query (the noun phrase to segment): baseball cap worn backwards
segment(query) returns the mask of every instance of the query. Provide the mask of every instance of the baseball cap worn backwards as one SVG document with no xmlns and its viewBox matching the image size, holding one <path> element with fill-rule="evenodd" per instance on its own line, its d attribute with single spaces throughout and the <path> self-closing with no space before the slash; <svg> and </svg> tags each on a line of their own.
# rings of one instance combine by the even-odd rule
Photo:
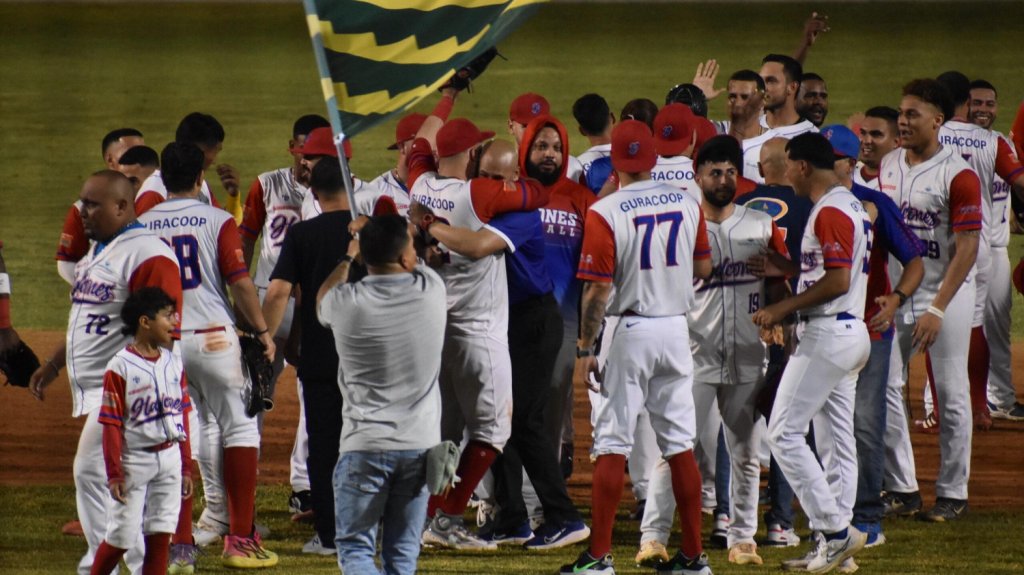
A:
<svg viewBox="0 0 1024 575">
<path fill-rule="evenodd" d="M 548 115 L 550 112 L 550 106 L 548 101 L 541 95 L 534 93 L 524 93 L 516 98 L 511 104 L 509 116 L 512 120 L 520 124 L 525 125 L 529 124 L 531 120 L 541 115 Z"/>
<path fill-rule="evenodd" d="M 687 150 L 693 141 L 694 127 L 694 114 L 688 106 L 678 103 L 674 103 L 664 106 L 658 113 L 653 124 L 655 143 L 655 149 L 658 155 L 667 157 L 678 156 Z"/>
<path fill-rule="evenodd" d="M 311 131 L 302 145 L 291 149 L 292 153 L 310 156 L 326 156 L 337 157 L 337 149 L 334 143 L 332 128 L 328 127 L 321 127 Z M 346 158 L 351 160 L 352 154 L 352 146 L 349 139 L 345 139 L 343 143 Z"/>
<path fill-rule="evenodd" d="M 395 141 L 386 149 L 393 150 L 398 149 L 400 143 L 414 138 L 422 125 L 427 118 L 426 114 L 416 113 L 412 113 L 403 117 L 396 126 Z"/>
<path fill-rule="evenodd" d="M 838 124 L 822 127 L 819 132 L 831 143 L 836 159 L 851 158 L 856 159 L 859 153 L 860 141 L 854 132 L 844 125 Z"/>
<path fill-rule="evenodd" d="M 657 158 L 655 147 L 655 140 L 648 126 L 642 122 L 634 120 L 626 120 L 617 124 L 612 133 L 612 149 L 611 153 L 612 165 L 617 171 L 629 173 L 638 173 L 651 170 L 655 166 Z"/>
<path fill-rule="evenodd" d="M 447 157 L 456 155 L 494 137 L 496 132 L 490 131 L 480 131 L 470 120 L 463 118 L 456 118 L 446 123 L 439 131 L 436 137 L 437 153 L 439 157 Z"/>
</svg>

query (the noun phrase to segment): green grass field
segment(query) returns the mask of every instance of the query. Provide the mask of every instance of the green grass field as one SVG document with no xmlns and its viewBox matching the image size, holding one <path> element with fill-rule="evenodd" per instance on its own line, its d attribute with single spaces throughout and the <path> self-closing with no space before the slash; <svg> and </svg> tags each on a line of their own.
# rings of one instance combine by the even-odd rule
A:
<svg viewBox="0 0 1024 575">
<path fill-rule="evenodd" d="M 1012 511 L 970 513 L 957 524 L 930 524 L 909 520 L 888 521 L 885 525 L 888 544 L 861 553 L 856 557 L 862 573 L 917 575 L 932 575 L 941 573 L 1002 574 L 1021 573 L 1024 568 L 1024 558 L 1020 551 L 1020 514 Z M 85 550 L 84 540 L 59 535 L 60 523 L 74 512 L 74 496 L 72 487 L 4 487 L 4 499 L 19 511 L 8 517 L 9 509 L 5 504 L 0 520 L 8 527 L 16 520 L 17 528 L 4 527 L 4 541 L 0 546 L 0 565 L 5 575 L 66 574 Z M 581 545 L 549 552 L 528 552 L 518 549 L 506 549 L 494 554 L 478 555 L 426 550 L 421 555 L 418 573 L 425 575 L 458 574 L 555 574 L 560 565 L 571 561 L 585 548 Z M 337 564 L 329 558 L 307 556 L 301 553 L 301 546 L 312 534 L 311 526 L 292 523 L 281 505 L 288 497 L 288 487 L 261 488 L 257 500 L 261 505 L 258 517 L 272 529 L 265 546 L 281 555 L 280 566 L 266 573 L 338 574 Z M 778 566 L 781 561 L 803 555 L 804 547 L 788 549 L 759 549 L 765 563 L 763 567 L 738 566 L 728 563 L 726 551 L 709 550 L 709 559 L 716 574 L 749 575 L 781 572 Z M 616 558 L 616 572 L 621 575 L 648 574 L 653 570 L 637 568 L 633 562 L 638 543 L 638 522 L 622 520 L 616 523 L 613 554 Z M 199 573 L 208 574 L 237 572 L 219 566 L 219 549 L 212 545 L 198 561 Z M 705 522 L 705 539 L 709 528 Z"/>
<path fill-rule="evenodd" d="M 288 162 L 286 147 L 291 124 L 300 114 L 325 111 L 300 5 L 106 4 L 4 4 L 0 5 L 0 108 L 4 124 L 0 136 L 0 232 L 15 288 L 15 322 L 18 327 L 61 329 L 66 323 L 67 289 L 57 276 L 52 258 L 65 212 L 88 174 L 102 166 L 98 140 L 111 129 L 128 125 L 142 129 L 150 145 L 159 150 L 171 137 L 180 117 L 197 109 L 216 115 L 228 131 L 222 160 L 237 165 L 245 181 Z M 460 99 L 455 112 L 503 134 L 509 102 L 522 91 L 546 93 L 556 115 L 571 121 L 571 103 L 581 94 L 597 90 L 617 109 L 634 97 L 649 97 L 660 103 L 670 86 L 691 79 L 697 62 L 714 57 L 721 63 L 724 77 L 738 68 L 758 68 L 761 55 L 770 51 L 792 52 L 812 4 L 657 4 L 653 5 L 565 4 L 548 6 L 500 47 L 509 60 L 496 62 L 471 94 Z M 1021 4 L 858 4 L 828 6 L 833 29 L 813 49 L 805 68 L 823 74 L 830 86 L 833 122 L 875 104 L 897 104 L 900 86 L 908 79 L 954 69 L 993 81 L 1003 93 L 1004 111 L 996 126 L 1005 132 L 1015 103 L 1024 90 L 1012 27 L 994 24 L 1017 21 Z M 355 138 L 354 172 L 371 178 L 390 166 L 394 158 L 384 149 L 395 128 L 392 122 Z M 711 102 L 712 116 L 724 116 L 724 100 Z M 585 142 L 575 135 L 571 149 L 582 150 Z"/>
<path fill-rule="evenodd" d="M 159 150 L 171 137 L 181 116 L 196 109 L 218 116 L 228 133 L 221 160 L 237 165 L 246 181 L 289 161 L 286 146 L 291 124 L 300 114 L 325 112 L 300 5 L 104 4 L 0 4 L 0 10 L 0 236 L 14 287 L 15 326 L 59 331 L 67 323 L 67 287 L 56 275 L 53 257 L 63 216 L 89 173 L 102 167 L 98 140 L 110 129 L 131 125 L 145 132 L 148 144 Z M 555 114 L 571 121 L 571 103 L 585 92 L 598 91 L 617 109 L 634 96 L 662 101 L 669 86 L 689 80 L 698 61 L 717 57 L 725 75 L 739 68 L 757 68 L 764 52 L 792 52 L 806 16 L 820 5 L 719 4 L 549 5 L 500 47 L 508 61 L 496 61 L 472 93 L 459 99 L 455 116 L 468 116 L 484 128 L 503 133 L 509 102 L 522 91 L 538 91 L 549 97 Z M 898 104 L 900 86 L 909 79 L 958 68 L 972 77 L 986 77 L 1000 88 L 1004 108 L 996 127 L 1005 132 L 1024 86 L 1016 27 L 1023 9 L 1016 3 L 858 3 L 826 6 L 833 28 L 814 48 L 805 67 L 827 78 L 832 100 L 830 122 L 877 104 Z M 891 544 L 858 557 L 864 572 L 929 574 L 957 571 L 976 573 L 1022 573 L 1020 511 L 974 512 L 957 525 L 886 524 Z M 66 573 L 82 554 L 84 542 L 58 535 L 58 526 L 75 512 L 71 486 L 4 487 L 0 499 L 0 571 L 11 574 Z M 550 573 L 580 550 L 543 554 L 510 551 L 477 559 L 427 552 L 421 562 L 421 573 Z M 261 488 L 261 516 L 275 530 L 267 546 L 282 553 L 282 573 L 338 573 L 335 563 L 302 556 L 298 551 L 312 531 L 290 523 L 281 509 L 286 487 Z M 392 122 L 355 138 L 354 172 L 371 178 L 390 166 L 394 158 L 384 150 L 395 129 Z M 634 569 L 636 523 L 621 522 L 615 534 L 619 573 L 649 572 Z M 764 551 L 767 567 L 751 570 L 726 564 L 724 552 L 711 553 L 717 573 L 776 573 L 779 560 L 798 555 L 798 551 Z M 224 572 L 211 554 L 201 560 L 202 573 Z M 1015 337 L 1024 333 L 1023 305 L 1014 307 Z M 1012 260 L 1024 253 L 1024 239 L 1013 237 Z M 712 117 L 724 116 L 724 101 L 711 102 Z M 571 145 L 578 152 L 586 143 L 577 135 Z"/>
</svg>

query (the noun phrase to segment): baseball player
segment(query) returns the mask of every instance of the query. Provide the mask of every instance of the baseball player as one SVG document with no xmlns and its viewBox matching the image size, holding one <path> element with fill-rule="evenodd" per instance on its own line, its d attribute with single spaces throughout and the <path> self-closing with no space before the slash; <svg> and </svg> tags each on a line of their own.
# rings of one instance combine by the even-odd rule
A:
<svg viewBox="0 0 1024 575">
<path fill-rule="evenodd" d="M 118 160 L 118 170 L 127 177 L 131 183 L 136 194 L 141 188 L 142 184 L 159 166 L 159 155 L 155 150 L 147 146 L 139 145 L 128 149 Z"/>
<path fill-rule="evenodd" d="M 179 142 L 190 143 L 200 148 L 204 154 L 204 171 L 214 163 L 222 148 L 225 135 L 223 127 L 213 116 L 197 112 L 193 112 L 184 117 L 177 127 L 175 139 Z M 145 180 L 136 196 L 135 205 L 136 214 L 140 216 L 167 198 L 167 192 L 158 170 Z M 239 220 L 242 213 L 239 190 L 239 177 L 236 169 L 226 164 L 220 164 L 216 168 L 223 186 L 228 193 L 228 202 L 224 209 Z M 200 195 L 200 201 L 215 207 L 221 207 L 204 180 Z"/>
<path fill-rule="evenodd" d="M 853 408 L 857 376 L 869 355 L 869 336 L 863 318 L 872 225 L 862 204 L 839 181 L 835 173 L 833 148 L 823 136 L 814 133 L 795 136 L 787 145 L 787 177 L 796 192 L 814 204 L 802 241 L 802 267 L 796 295 L 756 311 L 751 319 L 762 328 L 773 328 L 793 313 L 800 312 L 802 332 L 795 353 L 789 357 L 779 385 L 768 428 L 771 450 L 793 488 L 817 535 L 807 556 L 788 563 L 789 568 L 803 568 L 812 573 L 826 573 L 859 551 L 866 543 L 866 535 L 850 525 L 857 484 L 856 446 L 853 433 Z M 819 464 L 804 436 L 813 418 L 816 427 L 827 426 L 832 442 L 828 449 L 833 455 Z"/>
<path fill-rule="evenodd" d="M 858 157 L 859 167 L 854 173 L 854 183 L 879 191 L 878 176 L 881 161 L 884 156 L 899 146 L 898 111 L 890 107 L 884 106 L 877 106 L 867 110 L 859 128 L 860 149 Z"/>
<path fill-rule="evenodd" d="M 604 400 L 599 405 L 594 432 L 595 468 L 593 478 L 592 534 L 590 548 L 559 571 L 564 574 L 614 574 L 610 553 L 614 518 L 623 487 L 625 458 L 631 452 L 638 411 L 647 408 L 660 450 L 671 468 L 673 492 L 679 509 L 683 536 L 679 553 L 658 568 L 658 573 L 711 574 L 701 543 L 700 477 L 692 449 L 696 432 L 692 391 L 693 365 L 688 342 L 686 313 L 694 307 L 693 279 L 710 277 L 711 263 L 703 214 L 694 199 L 673 187 L 649 180 L 656 161 L 655 140 L 646 124 L 635 120 L 624 120 L 612 132 L 612 161 L 623 187 L 619 192 L 601 199 L 588 211 L 578 277 L 587 282 L 584 288 L 574 381 L 582 387 L 597 369 L 594 345 L 605 314 L 621 316 L 611 346 L 600 392 Z M 616 292 L 610 306 L 608 299 L 613 286 Z"/>
<path fill-rule="evenodd" d="M 695 180 L 692 156 L 695 149 L 695 117 L 690 108 L 682 104 L 675 103 L 664 106 L 655 118 L 653 128 L 658 158 L 651 175 L 653 181 L 672 185 L 686 192 L 698 202 L 702 201 L 700 189 Z"/>
<path fill-rule="evenodd" d="M 308 182 L 311 173 L 316 164 L 324 157 L 331 157 L 338 158 L 337 149 L 334 143 L 332 130 L 329 126 L 316 128 L 310 131 L 304 142 L 290 149 L 292 153 L 301 156 L 301 163 L 304 180 Z M 363 194 L 365 182 L 353 176 L 353 189 L 357 199 L 357 207 L 360 214 L 369 215 L 374 213 L 373 208 L 379 194 Z M 301 209 L 301 219 L 305 221 L 324 213 L 314 193 L 307 193 L 303 199 Z M 350 140 L 346 139 L 343 144 L 346 160 L 352 159 L 352 145 Z"/>
<path fill-rule="evenodd" d="M 176 302 L 158 288 L 144 288 L 131 294 L 122 309 L 123 333 L 135 339 L 111 359 L 104 374 L 103 401 L 98 420 L 103 426 L 103 452 L 112 504 L 108 507 L 106 535 L 98 550 L 91 575 L 107 575 L 113 571 L 128 547 L 133 545 L 142 532 L 145 536 L 144 574 L 166 572 L 171 535 L 176 529 L 182 498 L 191 498 L 192 489 L 187 410 L 190 405 L 180 361 L 170 350 L 177 321 Z"/>
<path fill-rule="evenodd" d="M 612 113 L 606 100 L 598 94 L 590 93 L 578 98 L 573 106 L 573 115 L 578 124 L 580 132 L 592 146 L 577 157 L 582 169 L 580 181 L 585 182 L 593 161 L 599 158 L 607 158 L 610 154 L 610 135 L 616 121 L 614 114 Z"/>
<path fill-rule="evenodd" d="M 712 409 L 720 414 L 713 424 L 712 444 L 702 447 L 706 450 L 717 449 L 718 427 L 724 422 L 732 468 L 728 534 L 729 561 L 738 564 L 762 564 L 754 538 L 757 527 L 757 506 L 760 471 L 758 452 L 760 434 L 755 424 L 760 417 L 755 404 L 764 379 L 766 348 L 758 329 L 749 319 L 749 315 L 789 292 L 779 278 L 766 279 L 755 275 L 756 269 L 747 264 L 750 258 L 760 258 L 770 250 L 783 256 L 792 274 L 799 269 L 788 260 L 789 254 L 781 232 L 768 214 L 732 203 L 736 190 L 736 179 L 742 167 L 742 152 L 738 142 L 730 136 L 722 135 L 711 139 L 700 148 L 697 167 L 698 181 L 703 193 L 702 210 L 705 216 L 713 266 L 711 277 L 696 284 L 695 305 L 689 315 L 690 347 L 693 354 L 695 370 L 693 392 L 698 430 L 706 430 Z M 658 540 L 663 546 L 670 532 L 675 505 L 671 497 L 670 470 L 663 459 L 657 465 L 651 479 L 648 501 L 641 526 L 641 550 L 647 541 Z M 775 284 L 770 292 L 768 283 Z"/>
<path fill-rule="evenodd" d="M 925 520 L 942 521 L 956 519 L 966 511 L 972 428 L 969 413 L 967 354 L 975 289 L 972 273 L 982 226 L 981 181 L 952 147 L 939 144 L 940 128 L 946 117 L 953 117 L 953 105 L 946 89 L 933 79 L 913 80 L 904 87 L 899 120 L 901 148 L 884 157 L 879 175 L 881 191 L 891 197 L 901 209 L 907 224 L 925 245 L 925 276 L 917 291 L 897 313 L 897 341 L 904 367 L 908 365 L 914 346 L 926 352 L 937 391 L 935 398 L 940 413 L 940 465 L 936 486 L 936 505 L 922 516 Z M 913 476 L 913 456 L 909 436 L 904 430 L 896 441 L 905 474 Z M 889 503 L 920 499 L 916 491 L 909 493 L 888 492 Z"/>
<path fill-rule="evenodd" d="M 58 274 L 69 284 L 73 284 L 75 277 L 75 264 L 89 251 L 89 242 L 82 223 L 81 202 L 76 200 L 69 209 L 63 224 L 56 256 Z M 122 154 L 132 147 L 144 144 L 142 133 L 133 128 L 122 128 L 110 132 L 102 138 L 101 149 L 104 162 L 109 170 L 119 171 L 119 160 Z"/>
<path fill-rule="evenodd" d="M 1016 421 L 1024 421 L 1024 405 L 1017 402 L 1010 371 L 1011 362 L 1010 345 L 1010 312 L 1012 303 L 1008 249 L 1010 234 L 1009 216 L 1011 185 L 997 173 L 993 178 L 990 196 L 992 202 L 990 236 L 992 267 L 990 271 L 989 295 L 985 315 L 985 334 L 989 344 L 990 358 L 988 400 L 991 417 Z M 996 88 L 984 80 L 975 80 L 970 83 L 970 122 L 990 131 L 998 113 Z M 1000 150 L 1004 145 L 1013 152 L 1013 144 L 1002 134 L 992 132 L 1000 137 Z"/>
<path fill-rule="evenodd" d="M 407 157 L 414 138 L 426 117 L 419 113 L 411 113 L 400 120 L 396 127 L 395 142 L 388 147 L 389 150 L 397 150 L 397 166 L 385 172 L 370 182 L 369 189 L 381 195 L 389 197 L 394 204 L 399 214 L 404 216 L 407 214 L 410 201 L 408 188 L 406 184 L 408 176 Z M 363 199 L 357 194 L 356 200 L 358 204 Z"/>
<path fill-rule="evenodd" d="M 811 122 L 814 126 L 819 128 L 823 125 L 828 113 L 829 103 L 827 86 L 824 80 L 820 75 L 810 72 L 805 72 L 801 77 L 796 99 L 796 112 L 803 118 Z"/>
<path fill-rule="evenodd" d="M 459 441 L 465 425 L 469 440 L 461 456 L 457 472 L 462 481 L 444 497 L 432 497 L 427 514 L 433 518 L 422 536 L 425 543 L 461 549 L 496 549 L 496 545 L 470 534 L 462 524 L 462 515 L 475 488 L 508 439 L 511 425 L 511 368 L 508 349 L 508 291 L 505 263 L 501 252 L 474 261 L 450 252 L 439 271 L 448 289 L 448 320 L 441 377 L 442 399 L 442 438 Z M 426 207 L 453 226 L 478 230 L 498 213 L 536 209 L 547 203 L 549 193 L 535 181 L 520 179 L 514 183 L 482 178 L 465 180 L 469 163 L 478 159 L 479 145 L 494 136 L 494 132 L 482 132 L 467 119 L 456 119 L 444 124 L 454 102 L 454 90 L 448 90 L 420 129 L 409 156 L 409 183 L 413 201 Z M 437 162 L 430 141 L 436 139 Z M 429 217 L 422 223 L 429 228 Z"/>
<path fill-rule="evenodd" d="M 203 470 L 204 482 L 222 479 L 226 495 L 229 527 L 221 560 L 225 566 L 246 568 L 274 566 L 278 555 L 263 548 L 253 523 L 258 453 L 260 438 L 256 420 L 247 416 L 245 402 L 247 376 L 243 371 L 233 309 L 227 294 L 228 290 L 245 320 L 265 347 L 268 359 L 273 360 L 275 345 L 263 318 L 257 294 L 245 264 L 237 227 L 231 214 L 197 200 L 203 181 L 205 160 L 203 152 L 196 146 L 182 142 L 171 142 L 161 153 L 161 177 L 169 198 L 149 210 L 139 221 L 173 247 L 180 267 L 185 315 L 181 325 L 181 352 L 192 398 L 199 412 L 201 450 L 197 457 Z"/>
<path fill-rule="evenodd" d="M 97 550 L 105 535 L 106 511 L 110 502 L 102 451 L 102 427 L 98 419 L 102 398 L 103 378 L 107 364 L 123 346 L 120 311 L 130 294 L 145 287 L 159 287 L 177 302 L 181 302 L 182 289 L 177 261 L 172 250 L 136 221 L 132 204 L 134 196 L 130 182 L 120 172 L 105 170 L 94 174 L 85 182 L 79 196 L 83 226 L 86 236 L 91 242 L 89 250 L 76 266 L 66 343 L 51 356 L 32 376 L 29 389 L 42 401 L 46 387 L 57 377 L 60 367 L 67 365 L 73 403 L 73 417 L 87 416 L 79 440 L 74 465 L 77 511 L 89 548 L 77 567 L 80 574 L 89 574 Z M 142 538 L 128 550 L 125 560 L 131 572 L 136 572 L 142 564 Z"/>
</svg>

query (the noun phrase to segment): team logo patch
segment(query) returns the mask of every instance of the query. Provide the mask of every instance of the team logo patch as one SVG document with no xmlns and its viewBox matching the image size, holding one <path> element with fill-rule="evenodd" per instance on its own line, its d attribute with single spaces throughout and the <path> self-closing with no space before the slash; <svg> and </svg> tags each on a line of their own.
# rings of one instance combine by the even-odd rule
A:
<svg viewBox="0 0 1024 575">
<path fill-rule="evenodd" d="M 773 198 L 757 198 L 746 203 L 745 207 L 759 211 L 768 214 L 776 221 L 785 216 L 788 212 L 788 204 L 780 200 Z"/>
<path fill-rule="evenodd" d="M 667 125 L 662 128 L 661 132 L 661 136 L 666 139 L 670 137 L 672 135 L 673 131 L 673 126 L 669 125 Z"/>
<path fill-rule="evenodd" d="M 635 156 L 639 153 L 640 149 L 640 144 L 637 140 L 629 143 L 628 147 L 627 152 L 630 157 Z"/>
<path fill-rule="evenodd" d="M 535 116 L 539 115 L 541 112 L 541 108 L 542 110 L 541 104 L 538 102 L 534 102 L 531 106 L 531 114 Z"/>
</svg>

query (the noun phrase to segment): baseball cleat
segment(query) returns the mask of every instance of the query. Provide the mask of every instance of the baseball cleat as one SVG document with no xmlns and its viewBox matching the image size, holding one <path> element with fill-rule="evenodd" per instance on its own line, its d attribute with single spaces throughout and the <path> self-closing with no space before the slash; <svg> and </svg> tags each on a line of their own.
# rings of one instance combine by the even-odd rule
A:
<svg viewBox="0 0 1024 575">
<path fill-rule="evenodd" d="M 461 517 L 450 516 L 439 511 L 426 528 L 422 536 L 422 544 L 467 551 L 492 551 L 497 550 L 497 545 L 493 542 L 484 540 L 468 531 L 465 526 Z"/>
<path fill-rule="evenodd" d="M 967 500 L 964 500 L 939 497 L 931 510 L 917 514 L 920 520 L 932 522 L 945 522 L 957 519 L 966 513 L 968 509 L 968 505 Z"/>
<path fill-rule="evenodd" d="M 712 571 L 709 565 L 707 555 L 703 553 L 692 559 L 688 558 L 679 550 L 676 555 L 668 561 L 657 566 L 655 572 L 658 575 L 713 575 Z"/>
<path fill-rule="evenodd" d="M 818 539 L 814 554 L 810 559 L 806 568 L 807 572 L 819 574 L 828 572 L 835 568 L 846 559 L 851 557 L 863 548 L 868 537 L 851 525 L 845 531 L 845 536 L 829 539 L 823 538 Z"/>
<path fill-rule="evenodd" d="M 939 419 L 934 412 L 929 412 L 924 420 L 915 420 L 914 425 L 916 431 L 928 434 L 938 434 L 940 427 Z"/>
<path fill-rule="evenodd" d="M 721 549 L 728 549 L 728 544 L 727 537 L 730 521 L 728 515 L 724 514 L 715 514 L 714 523 L 709 539 L 711 547 Z"/>
<path fill-rule="evenodd" d="M 1000 419 L 1012 421 L 1024 421 L 1024 404 L 1015 401 L 1010 407 L 1000 407 L 990 402 L 988 405 L 990 414 L 993 419 Z"/>
<path fill-rule="evenodd" d="M 728 559 L 730 563 L 734 563 L 740 565 L 745 565 L 749 564 L 756 565 L 763 565 L 763 559 L 758 555 L 756 543 L 746 542 L 737 544 L 730 549 Z"/>
<path fill-rule="evenodd" d="M 596 558 L 590 555 L 589 551 L 584 551 L 575 562 L 561 566 L 559 573 L 561 575 L 614 575 L 613 560 L 611 554 L 606 554 L 600 558 Z"/>
<path fill-rule="evenodd" d="M 641 544 L 640 548 L 635 558 L 636 566 L 649 567 L 655 567 L 670 560 L 666 547 L 660 542 L 655 540 L 651 540 Z"/>
<path fill-rule="evenodd" d="M 198 545 L 182 544 L 172 544 L 170 548 L 169 561 L 167 571 L 168 575 L 192 575 L 195 571 L 196 560 L 202 549 Z"/>
<path fill-rule="evenodd" d="M 884 507 L 883 516 L 886 517 L 896 516 L 901 517 L 908 517 L 914 515 L 920 511 L 922 507 L 922 501 L 919 492 L 908 493 L 890 492 L 886 492 L 882 497 L 882 502 Z"/>
<path fill-rule="evenodd" d="M 272 567 L 278 564 L 278 558 L 277 554 L 263 548 L 258 536 L 248 537 L 225 535 L 224 540 L 224 548 L 222 556 L 222 563 L 225 567 L 249 569 Z"/>
<path fill-rule="evenodd" d="M 777 547 L 794 547 L 800 545 L 801 539 L 792 527 L 784 528 L 779 524 L 773 523 L 768 526 L 766 539 L 762 543 L 763 546 Z"/>
<path fill-rule="evenodd" d="M 311 502 L 311 493 L 309 489 L 297 492 L 292 492 L 289 498 L 288 507 L 291 514 L 291 521 L 295 522 L 304 521 L 311 521 L 314 515 Z"/>
<path fill-rule="evenodd" d="M 228 533 L 229 527 L 226 523 L 222 523 L 214 519 L 205 517 L 201 517 L 199 521 L 193 525 L 193 538 L 196 545 L 203 547 L 210 545 L 220 540 L 220 538 Z"/>
</svg>

